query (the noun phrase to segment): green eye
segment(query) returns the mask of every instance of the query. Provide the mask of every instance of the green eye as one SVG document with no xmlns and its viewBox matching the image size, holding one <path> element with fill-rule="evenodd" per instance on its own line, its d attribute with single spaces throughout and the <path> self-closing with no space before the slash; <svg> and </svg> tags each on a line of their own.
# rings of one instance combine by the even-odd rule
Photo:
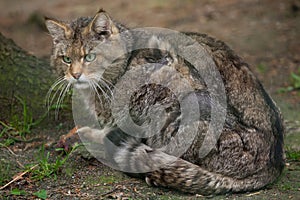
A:
<svg viewBox="0 0 300 200">
<path fill-rule="evenodd" d="M 91 62 L 95 60 L 96 56 L 94 53 L 89 53 L 91 54 L 87 54 L 84 59 L 85 59 L 86 62 Z"/>
<path fill-rule="evenodd" d="M 72 61 L 70 57 L 64 56 L 62 57 L 63 61 L 64 62 L 68 64 L 71 64 Z"/>
</svg>

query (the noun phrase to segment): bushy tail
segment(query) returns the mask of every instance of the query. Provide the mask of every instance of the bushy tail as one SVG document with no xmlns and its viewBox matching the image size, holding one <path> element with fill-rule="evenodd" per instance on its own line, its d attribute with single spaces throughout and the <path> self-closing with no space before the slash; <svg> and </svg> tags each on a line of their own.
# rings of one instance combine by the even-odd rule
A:
<svg viewBox="0 0 300 200">
<path fill-rule="evenodd" d="M 241 179 L 226 176 L 206 170 L 197 165 L 191 163 L 181 159 L 177 159 L 175 162 L 169 163 L 158 170 L 150 172 L 146 175 L 146 182 L 151 185 L 160 186 L 176 189 L 176 190 L 191 193 L 196 193 L 204 195 L 218 194 L 243 192 L 257 190 L 262 188 L 272 182 L 280 175 L 280 171 L 276 172 L 272 171 L 272 169 L 267 169 L 251 176 Z M 168 157 L 170 155 L 164 155 Z"/>
<path fill-rule="evenodd" d="M 114 160 L 119 166 L 121 170 L 131 173 L 139 173 L 144 175 L 146 180 L 147 184 L 175 189 L 179 191 L 191 193 L 196 193 L 204 195 L 244 192 L 249 191 L 258 190 L 271 183 L 280 175 L 281 171 L 272 166 L 266 167 L 252 175 L 242 179 L 227 176 L 217 173 L 211 172 L 199 166 L 177 157 L 172 156 L 141 143 L 138 146 L 133 140 L 132 144 L 128 139 L 120 148 L 119 151 L 114 152 Z"/>
</svg>

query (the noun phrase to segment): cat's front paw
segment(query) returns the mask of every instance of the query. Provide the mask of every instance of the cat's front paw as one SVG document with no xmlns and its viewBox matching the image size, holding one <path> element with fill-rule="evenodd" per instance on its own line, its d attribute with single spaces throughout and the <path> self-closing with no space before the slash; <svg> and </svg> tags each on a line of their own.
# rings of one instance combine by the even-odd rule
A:
<svg viewBox="0 0 300 200">
<path fill-rule="evenodd" d="M 81 143 L 81 141 L 78 135 L 78 128 L 77 126 L 70 130 L 67 134 L 60 136 L 60 138 L 56 145 L 56 148 L 60 148 L 64 149 L 65 152 L 69 152 L 72 148 L 74 146 L 79 143 Z"/>
</svg>

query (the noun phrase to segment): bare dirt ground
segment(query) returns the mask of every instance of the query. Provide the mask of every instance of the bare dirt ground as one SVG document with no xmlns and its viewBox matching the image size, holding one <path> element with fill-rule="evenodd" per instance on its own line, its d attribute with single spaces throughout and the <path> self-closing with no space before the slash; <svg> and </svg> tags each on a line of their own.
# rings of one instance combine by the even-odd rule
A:
<svg viewBox="0 0 300 200">
<path fill-rule="evenodd" d="M 288 0 L 284 1 L 276 0 L 205 0 L 201 1 L 191 0 L 184 1 L 178 0 L 153 0 L 149 1 L 135 0 L 128 1 L 114 0 L 85 0 L 64 1 L 28 0 L 24 1 L 12 0 L 0 0 L 0 31 L 7 37 L 11 38 L 20 46 L 34 55 L 48 58 L 51 50 L 51 38 L 47 34 L 41 16 L 49 16 L 66 20 L 81 16 L 93 16 L 99 8 L 103 8 L 117 20 L 131 28 L 138 27 L 162 27 L 180 31 L 193 31 L 206 33 L 224 41 L 249 63 L 253 72 L 259 77 L 265 87 L 280 107 L 287 122 L 287 133 L 285 139 L 286 149 L 300 150 L 300 96 L 298 91 L 279 93 L 278 90 L 291 84 L 291 72 L 297 73 L 300 68 L 300 0 Z M 47 190 L 47 199 L 100 199 L 104 198 L 123 199 L 188 199 L 205 198 L 199 195 L 189 195 L 176 192 L 165 189 L 148 187 L 143 181 L 131 178 L 113 170 L 92 159 L 84 159 L 81 155 L 74 153 L 55 179 L 51 177 L 38 181 L 32 181 L 28 175 L 0 191 L 0 199 L 34 199 L 38 197 L 32 193 L 43 190 Z M 298 156 L 296 159 L 289 158 L 283 174 L 278 182 L 260 191 L 252 193 L 212 197 L 214 199 L 300 199 L 300 161 Z M 7 182 L 18 172 L 24 171 L 23 165 L 36 162 L 39 149 L 36 145 L 15 144 L 17 145 L 0 149 L 0 176 L 7 176 Z M 57 141 L 60 135 L 67 133 L 73 125 L 68 114 L 64 114 L 55 122 L 50 119 L 30 134 L 43 135 L 45 142 Z M 11 195 L 13 188 L 24 190 L 27 194 Z M 52 157 L 54 150 L 50 148 Z M 7 166 L 11 166 L 9 170 L 5 170 Z"/>
</svg>

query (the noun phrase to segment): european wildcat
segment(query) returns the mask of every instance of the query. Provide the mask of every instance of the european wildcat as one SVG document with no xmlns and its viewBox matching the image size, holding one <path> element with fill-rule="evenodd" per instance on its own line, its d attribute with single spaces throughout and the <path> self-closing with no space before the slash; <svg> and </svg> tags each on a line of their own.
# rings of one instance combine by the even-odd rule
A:
<svg viewBox="0 0 300 200">
<path fill-rule="evenodd" d="M 100 105 L 94 107 L 89 99 L 85 103 L 86 110 L 96 109 L 100 127 L 84 127 L 78 130 L 82 136 L 103 145 L 104 156 L 108 163 L 118 166 L 118 169 L 131 173 L 138 172 L 140 176 L 145 177 L 147 183 L 176 189 L 185 192 L 205 194 L 214 194 L 249 191 L 259 189 L 274 181 L 281 173 L 284 166 L 283 143 L 283 125 L 281 115 L 274 103 L 243 61 L 222 42 L 199 33 L 183 33 L 194 39 L 211 57 L 219 72 L 225 87 L 227 106 L 223 106 L 213 98 L 201 74 L 193 65 L 176 53 L 176 49 L 166 35 L 161 38 L 144 36 L 148 33 L 136 33 L 113 21 L 105 11 L 101 10 L 92 18 L 79 18 L 71 22 L 63 22 L 52 19 L 46 19 L 46 25 L 53 39 L 53 53 L 51 59 L 53 64 L 64 76 L 53 86 L 60 85 L 62 81 L 67 81 L 66 91 L 71 84 L 80 91 L 91 88 L 97 96 Z M 131 127 L 126 131 L 119 127 L 118 120 L 122 120 L 123 114 L 122 108 L 118 116 L 114 115 L 112 102 L 123 96 L 113 92 L 116 87 L 129 87 L 136 77 L 127 80 L 124 85 L 117 85 L 132 70 L 138 70 L 141 65 L 146 78 L 156 78 L 161 75 L 164 84 L 156 84 L 150 81 L 135 90 L 130 97 L 128 111 L 133 122 L 140 126 L 151 124 L 155 115 L 158 119 L 161 115 L 149 108 L 159 105 L 163 105 L 166 118 L 157 126 L 161 129 L 147 130 L 155 132 L 146 137 L 139 129 L 129 132 Z M 188 122 L 188 126 L 198 125 L 188 149 L 179 158 L 163 147 L 173 141 L 184 120 L 181 101 L 196 101 L 201 115 Z M 226 112 L 225 124 L 215 146 L 203 158 L 199 151 L 209 124 L 212 119 L 211 110 L 218 106 Z M 167 87 L 176 88 L 176 83 L 178 76 L 186 78 L 194 91 L 185 93 L 181 96 Z M 141 49 L 135 48 L 139 41 L 148 41 L 148 48 Z M 176 71 L 179 75 L 168 80 L 168 70 Z M 194 111 L 189 111 L 192 116 Z"/>
</svg>

